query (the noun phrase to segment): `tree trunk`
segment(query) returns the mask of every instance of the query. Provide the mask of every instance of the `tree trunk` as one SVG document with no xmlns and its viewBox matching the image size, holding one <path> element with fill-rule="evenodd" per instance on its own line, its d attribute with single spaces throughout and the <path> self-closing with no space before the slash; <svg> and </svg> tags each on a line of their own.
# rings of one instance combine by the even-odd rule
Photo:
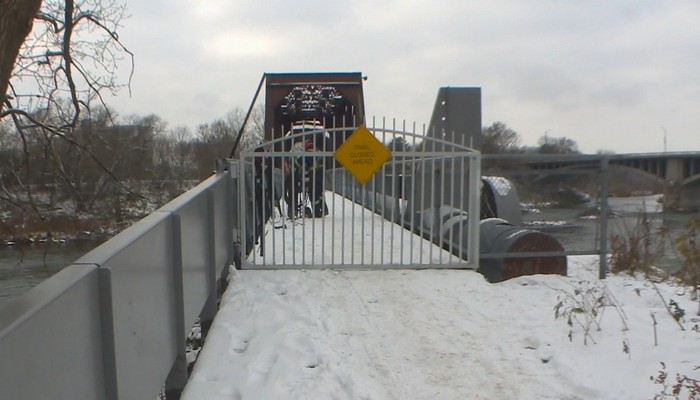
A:
<svg viewBox="0 0 700 400">
<path fill-rule="evenodd" d="M 37 14 L 41 5 L 41 0 L 0 0 L 0 40 L 0 110 L 5 103 L 9 82 L 19 50 L 21 46 L 32 29 L 34 18 Z"/>
</svg>

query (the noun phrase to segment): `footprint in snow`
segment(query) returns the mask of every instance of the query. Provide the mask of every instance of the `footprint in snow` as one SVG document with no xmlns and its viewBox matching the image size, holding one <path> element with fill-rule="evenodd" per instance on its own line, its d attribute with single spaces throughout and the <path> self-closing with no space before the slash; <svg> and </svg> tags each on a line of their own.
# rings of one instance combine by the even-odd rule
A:
<svg viewBox="0 0 700 400">
<path fill-rule="evenodd" d="M 535 350 L 539 348 L 540 346 L 540 341 L 536 338 L 528 336 L 523 339 L 523 347 L 526 349 L 531 350 Z"/>
<path fill-rule="evenodd" d="M 282 287 L 278 287 L 275 289 L 275 293 L 280 296 L 283 296 L 287 294 L 288 293 L 286 288 Z"/>
<path fill-rule="evenodd" d="M 551 349 L 551 345 L 547 343 L 539 348 L 538 355 L 542 363 L 546 364 L 550 362 L 554 357 L 554 353 L 552 347 Z"/>
<path fill-rule="evenodd" d="M 258 356 L 253 362 L 249 363 L 247 368 L 249 372 L 249 382 L 252 383 L 266 382 L 272 369 L 277 362 L 278 358 L 278 351 L 276 350 L 267 349 Z"/>
<path fill-rule="evenodd" d="M 221 390 L 219 394 L 219 398 L 225 400 L 241 400 L 242 396 L 240 392 L 237 388 L 227 388 L 222 390 Z"/>
<path fill-rule="evenodd" d="M 231 348 L 235 353 L 240 354 L 244 353 L 247 349 L 251 338 L 247 336 L 237 337 L 233 334 L 230 339 L 231 344 Z"/>
</svg>

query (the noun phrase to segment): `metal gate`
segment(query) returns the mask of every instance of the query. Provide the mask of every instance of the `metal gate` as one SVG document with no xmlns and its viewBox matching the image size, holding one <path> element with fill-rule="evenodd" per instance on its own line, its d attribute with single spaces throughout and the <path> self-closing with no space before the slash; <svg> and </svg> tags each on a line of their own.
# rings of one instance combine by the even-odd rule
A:
<svg viewBox="0 0 700 400">
<path fill-rule="evenodd" d="M 238 182 L 238 222 L 245 234 L 238 235 L 241 266 L 245 269 L 329 268 L 477 268 L 479 243 L 480 153 L 466 146 L 415 132 L 373 127 L 367 128 L 376 146 L 383 146 L 390 151 L 390 159 L 381 165 L 369 166 L 377 169 L 363 185 L 356 179 L 352 165 L 346 169 L 334 155 L 358 132 L 358 128 L 326 128 L 314 123 L 301 123 L 294 126 L 286 135 L 239 154 Z M 358 163 L 372 164 L 373 147 L 365 148 L 361 144 L 357 149 L 364 149 L 366 159 L 358 159 Z"/>
</svg>

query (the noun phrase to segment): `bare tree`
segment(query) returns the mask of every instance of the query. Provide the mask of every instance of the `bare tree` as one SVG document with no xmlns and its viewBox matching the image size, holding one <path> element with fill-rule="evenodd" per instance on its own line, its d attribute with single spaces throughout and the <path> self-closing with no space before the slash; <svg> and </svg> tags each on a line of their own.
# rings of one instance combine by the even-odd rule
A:
<svg viewBox="0 0 700 400">
<path fill-rule="evenodd" d="M 539 145 L 538 153 L 545 154 L 580 154 L 577 143 L 572 139 L 565 137 L 553 137 L 545 135 L 539 139 L 538 143 Z"/>
<path fill-rule="evenodd" d="M 107 109 L 104 96 L 129 85 L 133 68 L 133 55 L 121 42 L 117 32 L 125 15 L 125 6 L 118 0 L 0 0 L 0 110 L 0 122 L 10 120 L 14 126 L 13 133 L 18 137 L 19 149 L 13 149 L 13 156 L 22 155 L 3 174 L 10 174 L 12 179 L 3 181 L 12 183 L 15 187 L 3 186 L 4 193 L 14 193 L 0 198 L 0 203 L 7 199 L 19 199 L 15 204 L 24 213 L 30 208 L 41 221 L 45 219 L 45 211 L 53 205 L 56 186 L 60 184 L 75 194 L 79 210 L 85 202 L 85 180 L 90 174 L 82 174 L 81 168 L 89 161 L 92 170 L 101 169 L 114 184 L 118 180 L 111 170 L 113 160 L 101 160 L 92 150 L 94 139 L 85 137 L 85 128 L 80 129 L 82 120 L 92 118 L 91 109 L 106 113 L 106 120 L 112 121 L 112 116 Z M 50 203 L 38 202 L 35 192 L 43 186 L 51 189 Z M 127 66 L 126 78 L 121 83 L 117 71 Z M 93 191 L 104 185 L 92 185 Z"/>
<path fill-rule="evenodd" d="M 192 135 L 188 128 L 182 126 L 174 128 L 171 133 L 172 149 L 170 154 L 171 158 L 169 162 L 171 169 L 174 173 L 174 178 L 180 183 L 187 179 L 193 178 L 191 173 L 196 171 L 196 158 L 191 145 Z"/>
<path fill-rule="evenodd" d="M 133 72 L 133 54 L 120 42 L 117 30 L 125 16 L 125 6 L 116 0 L 44 0 L 40 10 L 34 12 L 35 17 L 33 27 L 19 48 L 14 69 L 2 90 L 3 100 L 0 110 L 0 119 L 11 115 L 20 127 L 35 126 L 49 130 L 56 134 L 63 134 L 78 125 L 82 113 L 96 102 L 106 108 L 103 95 L 129 85 L 131 73 L 125 83 L 118 83 L 117 70 L 125 61 Z M 6 3 L 23 3 L 17 0 L 1 0 Z M 34 110 L 43 110 L 39 115 Z"/>
<path fill-rule="evenodd" d="M 390 141 L 387 145 L 387 148 L 393 152 L 407 151 L 411 150 L 411 143 L 408 142 L 405 137 L 401 136 L 397 136 Z"/>
<path fill-rule="evenodd" d="M 225 118 L 202 124 L 197 127 L 193 144 L 199 171 L 199 178 L 203 178 L 211 174 L 215 167 L 217 160 L 228 156 L 238 135 L 242 135 L 238 148 L 239 153 L 242 150 L 250 151 L 261 143 L 263 139 L 264 111 L 261 107 L 256 107 L 253 111 L 242 134 L 241 129 L 245 116 L 245 112 L 239 108 L 230 111 Z"/>
<path fill-rule="evenodd" d="M 498 121 L 489 126 L 482 129 L 482 144 L 481 151 L 485 154 L 493 154 L 516 153 L 522 152 L 520 145 L 521 140 L 519 134 L 513 130 L 507 127 L 505 123 Z"/>
<path fill-rule="evenodd" d="M 242 135 L 237 151 L 244 150 L 250 151 L 262 142 L 264 137 L 264 108 L 261 106 L 255 106 L 243 132 L 240 132 L 241 127 L 245 118 L 245 113 L 243 109 L 237 108 L 228 113 L 226 119 L 228 123 L 235 131 L 233 136 Z M 228 148 L 230 153 L 231 147 Z"/>
<path fill-rule="evenodd" d="M 21 47 L 27 36 L 32 31 L 33 23 L 41 4 L 41 0 L 0 0 L 0 10 L 4 10 L 0 15 L 0 105 L 4 107 L 7 97 L 7 91 L 14 64 Z"/>
<path fill-rule="evenodd" d="M 90 157 L 89 150 L 83 147 L 71 134 L 77 128 L 83 114 L 98 104 L 100 110 L 107 110 L 103 96 L 105 92 L 113 92 L 124 86 L 128 86 L 133 68 L 133 56 L 119 41 L 117 29 L 125 15 L 125 6 L 114 0 L 44 0 L 39 10 L 33 9 L 34 18 L 15 57 L 2 58 L 3 62 L 8 60 L 15 65 L 10 75 L 4 74 L 0 78 L 2 100 L 0 104 L 0 120 L 9 118 L 13 121 L 17 135 L 21 138 L 24 154 L 28 157 L 30 143 L 33 139 L 29 135 L 53 135 L 65 141 Z M 125 57 L 130 67 L 129 77 L 125 83 L 117 83 L 117 69 Z M 0 49 L 11 31 L 13 39 L 17 37 L 18 29 L 5 31 L 0 24 Z M 31 164 L 27 161 L 24 167 L 25 180 L 29 180 L 33 173 Z M 23 1 L 3 0 L 11 10 Z M 99 160 L 94 159 L 101 168 L 108 170 Z M 53 145 L 53 138 L 44 141 Z"/>
</svg>

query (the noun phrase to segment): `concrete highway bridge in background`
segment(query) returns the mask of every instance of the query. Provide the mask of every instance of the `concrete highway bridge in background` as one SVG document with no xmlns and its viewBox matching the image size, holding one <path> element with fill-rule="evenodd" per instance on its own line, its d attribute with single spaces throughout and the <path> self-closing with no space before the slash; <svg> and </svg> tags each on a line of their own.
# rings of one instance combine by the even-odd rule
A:
<svg viewBox="0 0 700 400">
<path fill-rule="evenodd" d="M 587 155 L 583 154 L 553 155 L 536 154 L 528 155 L 501 155 L 495 156 L 483 155 L 484 171 L 488 170 L 489 161 L 497 159 L 502 163 L 511 159 L 521 165 L 526 165 L 530 167 L 530 172 L 538 172 L 536 180 L 552 175 L 560 175 L 575 174 L 585 170 L 598 170 L 631 169 L 639 171 L 664 183 L 665 187 L 665 195 L 664 206 L 685 211 L 700 211 L 700 151 L 693 152 L 636 153 L 626 154 L 605 154 Z"/>
</svg>

